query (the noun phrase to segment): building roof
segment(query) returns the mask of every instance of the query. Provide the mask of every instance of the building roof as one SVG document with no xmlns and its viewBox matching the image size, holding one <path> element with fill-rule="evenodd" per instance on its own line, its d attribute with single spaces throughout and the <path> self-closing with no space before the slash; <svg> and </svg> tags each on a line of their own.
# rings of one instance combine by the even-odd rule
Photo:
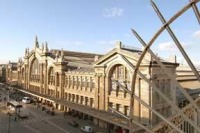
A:
<svg viewBox="0 0 200 133">
<path fill-rule="evenodd" d="M 89 53 L 79 52 L 63 50 L 64 56 L 64 61 L 67 62 L 67 65 L 69 69 L 67 70 L 72 71 L 86 71 L 84 72 L 88 71 L 90 72 L 94 71 L 93 64 L 95 60 L 95 58 L 97 58 L 98 56 L 98 58 L 102 56 L 103 55 L 93 53 Z M 50 51 L 53 54 L 52 57 L 56 58 L 56 57 L 57 52 L 60 56 L 61 54 L 61 50 L 58 50 L 54 49 Z"/>
</svg>

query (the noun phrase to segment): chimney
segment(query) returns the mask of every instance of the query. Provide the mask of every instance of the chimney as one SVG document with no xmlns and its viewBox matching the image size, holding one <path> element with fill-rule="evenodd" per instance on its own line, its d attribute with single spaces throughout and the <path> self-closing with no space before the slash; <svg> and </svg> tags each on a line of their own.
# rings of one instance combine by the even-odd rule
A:
<svg viewBox="0 0 200 133">
<path fill-rule="evenodd" d="M 100 58 L 98 57 L 100 56 L 96 55 L 95 54 L 94 61 L 96 61 Z"/>
<path fill-rule="evenodd" d="M 117 41 L 116 43 L 116 47 L 117 49 L 121 49 L 122 47 L 122 42 L 121 41 Z"/>
</svg>

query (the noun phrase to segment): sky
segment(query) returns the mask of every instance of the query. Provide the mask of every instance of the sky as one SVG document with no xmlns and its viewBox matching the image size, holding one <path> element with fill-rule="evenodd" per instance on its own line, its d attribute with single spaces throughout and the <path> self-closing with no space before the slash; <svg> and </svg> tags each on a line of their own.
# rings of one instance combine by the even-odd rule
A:
<svg viewBox="0 0 200 133">
<path fill-rule="evenodd" d="M 35 36 L 37 35 L 40 45 L 47 40 L 49 49 L 61 49 L 73 51 L 89 52 L 92 53 L 105 54 L 115 47 L 116 41 L 121 41 L 124 45 L 128 45 L 133 47 L 142 48 L 142 46 L 139 41 L 135 38 L 130 29 L 135 29 L 147 44 L 153 36 L 162 25 L 162 24 L 151 5 L 150 0 L 0 0 L 0 59 L 0 63 L 8 63 L 9 60 L 17 63 L 19 57 L 23 57 L 25 52 L 25 48 L 33 49 Z M 200 34 L 199 25 L 192 9 L 190 9 L 179 18 L 170 26 L 192 60 L 196 64 L 200 64 L 199 55 L 199 48 Z M 180 63 L 185 63 L 179 52 L 173 42 L 168 33 L 165 31 L 160 35 L 151 48 L 154 52 L 163 58 L 167 58 L 176 54 Z M 189 0 L 154 0 L 154 1 L 162 13 L 166 20 L 168 20 L 178 11 L 188 4 Z"/>
</svg>

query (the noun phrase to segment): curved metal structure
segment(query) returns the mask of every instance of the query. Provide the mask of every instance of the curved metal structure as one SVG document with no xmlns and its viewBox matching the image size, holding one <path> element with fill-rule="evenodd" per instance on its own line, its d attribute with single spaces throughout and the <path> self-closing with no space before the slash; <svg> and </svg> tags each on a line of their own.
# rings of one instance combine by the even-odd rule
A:
<svg viewBox="0 0 200 133">
<path fill-rule="evenodd" d="M 171 37 L 186 60 L 199 82 L 200 82 L 200 76 L 186 52 L 184 50 L 182 46 L 173 32 L 170 27 L 171 22 L 172 23 L 185 12 L 189 9 L 192 8 L 199 23 L 200 23 L 200 16 L 199 11 L 196 5 L 200 0 L 190 0 L 190 2 L 178 12 L 168 21 L 165 20 L 155 3 L 151 0 L 151 2 L 152 6 L 163 24 L 163 26 L 157 31 L 148 44 L 145 43 L 142 39 L 137 33 L 136 31 L 132 30 L 133 33 L 136 37 L 141 43 L 144 47 L 144 49 L 135 67 L 134 68 L 134 73 L 132 79 L 132 88 L 130 93 L 131 97 L 130 102 L 130 133 L 134 132 L 133 131 L 133 126 L 132 122 L 134 121 L 133 117 L 134 99 L 137 99 L 141 104 L 145 105 L 141 99 L 138 99 L 135 95 L 135 86 L 137 75 L 141 76 L 145 81 L 149 83 L 151 87 L 155 89 L 155 90 L 165 101 L 171 105 L 172 109 L 177 111 L 180 116 L 186 121 L 192 125 L 195 129 L 195 130 L 199 132 L 200 130 L 199 126 L 189 118 L 187 114 L 176 105 L 173 104 L 170 99 L 163 94 L 160 90 L 156 88 L 156 86 L 149 81 L 139 70 L 140 65 L 146 54 L 148 52 L 151 54 L 154 59 L 160 66 L 164 72 L 168 75 L 170 79 L 174 80 L 174 82 L 178 87 L 180 90 L 199 114 L 200 108 L 197 106 L 196 101 L 194 101 L 188 93 L 183 89 L 175 78 L 167 73 L 167 69 L 166 68 L 163 64 L 150 49 L 154 42 L 165 29 L 166 29 Z M 164 121 L 169 124 L 172 129 L 177 131 L 180 132 L 184 132 L 179 127 L 168 119 L 159 114 L 157 111 L 150 107 L 145 106 L 157 115 Z M 155 129 L 154 131 L 147 127 L 140 127 L 150 132 L 155 132 Z M 140 123 L 136 125 L 140 126 Z"/>
</svg>

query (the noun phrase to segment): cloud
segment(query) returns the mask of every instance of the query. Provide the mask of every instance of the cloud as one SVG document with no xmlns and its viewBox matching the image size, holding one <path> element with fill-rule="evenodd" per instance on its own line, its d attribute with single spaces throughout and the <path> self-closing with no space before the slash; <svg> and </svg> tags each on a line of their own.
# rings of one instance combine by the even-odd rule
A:
<svg viewBox="0 0 200 133">
<path fill-rule="evenodd" d="M 171 41 L 167 41 L 169 42 L 163 42 L 159 44 L 158 45 L 160 50 L 170 51 L 174 51 L 178 50 L 178 49 L 175 43 Z M 191 43 L 180 42 L 183 47 L 186 48 L 190 47 L 191 45 Z"/>
<path fill-rule="evenodd" d="M 112 8 L 107 9 L 109 8 L 105 9 L 104 8 L 103 15 L 105 17 L 110 18 L 111 17 L 122 16 L 122 15 L 124 11 L 122 8 L 114 7 Z"/>
<path fill-rule="evenodd" d="M 200 30 L 199 30 L 195 32 L 194 32 L 193 36 L 196 38 L 200 38 Z"/>
</svg>

